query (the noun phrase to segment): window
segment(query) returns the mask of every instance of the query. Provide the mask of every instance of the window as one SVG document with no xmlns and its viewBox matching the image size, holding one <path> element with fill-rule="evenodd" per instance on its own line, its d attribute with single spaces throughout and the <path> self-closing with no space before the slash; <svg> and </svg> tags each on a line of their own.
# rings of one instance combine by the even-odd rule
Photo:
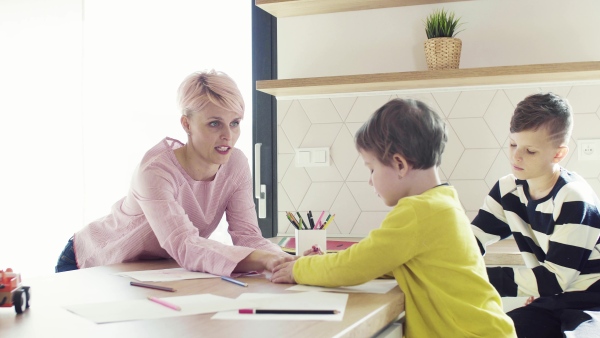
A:
<svg viewBox="0 0 600 338">
<path fill-rule="evenodd" d="M 57 0 L 48 3 L 30 0 L 0 1 L 0 21 L 5 29 L 0 30 L 4 50 L 0 58 L 0 89 L 3 98 L 0 102 L 0 148 L 4 157 L 0 172 L 2 242 L 0 246 L 0 269 L 11 267 L 27 276 L 52 273 L 59 254 L 71 235 L 91 221 L 108 214 L 112 205 L 126 194 L 132 172 L 146 150 L 167 135 L 185 141 L 176 104 L 176 89 L 185 76 L 194 71 L 213 68 L 227 73 L 236 80 L 246 101 L 246 112 L 238 145 L 250 159 L 252 152 L 251 14 L 251 5 L 245 0 L 198 1 L 192 0 L 127 1 L 111 0 Z"/>
</svg>

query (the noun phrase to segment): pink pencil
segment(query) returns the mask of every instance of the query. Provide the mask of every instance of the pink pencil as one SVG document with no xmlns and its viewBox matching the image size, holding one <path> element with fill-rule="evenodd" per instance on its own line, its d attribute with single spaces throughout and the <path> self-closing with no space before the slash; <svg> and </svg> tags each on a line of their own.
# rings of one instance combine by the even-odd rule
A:
<svg viewBox="0 0 600 338">
<path fill-rule="evenodd" d="M 147 298 L 151 301 L 172 309 L 178 311 L 182 310 L 181 309 L 179 306 L 175 305 L 161 299 L 154 297 L 148 296 Z"/>
<path fill-rule="evenodd" d="M 319 217 L 317 221 L 317 226 L 316 224 L 315 229 L 320 229 L 322 225 L 321 222 L 322 218 L 324 214 L 324 212 L 323 210 Z"/>
</svg>

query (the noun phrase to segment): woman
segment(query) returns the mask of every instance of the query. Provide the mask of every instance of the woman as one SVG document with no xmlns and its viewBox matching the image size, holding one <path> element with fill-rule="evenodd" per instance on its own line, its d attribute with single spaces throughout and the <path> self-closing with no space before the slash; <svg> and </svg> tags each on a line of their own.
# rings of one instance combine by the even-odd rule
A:
<svg viewBox="0 0 600 338">
<path fill-rule="evenodd" d="M 146 153 L 134 174 L 128 195 L 114 204 L 110 214 L 93 222 L 74 234 L 63 251 L 56 266 L 56 272 L 145 259 L 172 258 L 182 267 L 191 271 L 200 271 L 220 275 L 230 275 L 235 272 L 271 270 L 276 264 L 293 258 L 262 236 L 258 227 L 252 192 L 252 179 L 247 159 L 239 149 L 233 148 L 240 135 L 240 125 L 244 112 L 244 102 L 236 83 L 225 73 L 213 71 L 190 74 L 179 87 L 179 103 L 182 111 L 181 124 L 188 137 L 186 144 L 171 138 L 165 138 Z M 208 238 L 217 227 L 224 213 L 229 224 L 228 231 L 235 246 L 224 245 Z"/>
</svg>

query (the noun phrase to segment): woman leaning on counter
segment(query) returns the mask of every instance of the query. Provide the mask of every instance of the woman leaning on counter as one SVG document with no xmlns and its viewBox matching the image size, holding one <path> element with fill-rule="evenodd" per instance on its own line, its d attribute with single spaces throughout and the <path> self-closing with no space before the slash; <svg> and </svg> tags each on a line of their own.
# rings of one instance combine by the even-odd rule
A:
<svg viewBox="0 0 600 338">
<path fill-rule="evenodd" d="M 134 173 L 128 194 L 113 205 L 110 214 L 89 224 L 74 234 L 59 257 L 55 272 L 145 259 L 172 258 L 182 267 L 191 271 L 200 271 L 220 275 L 230 275 L 235 272 L 270 270 L 277 264 L 294 258 L 260 235 L 252 193 L 252 177 L 246 156 L 234 146 L 240 135 L 240 124 L 244 115 L 244 102 L 236 83 L 226 74 L 212 70 L 190 74 L 180 85 L 178 93 L 181 114 L 180 122 L 187 135 L 186 143 L 167 137 L 146 152 Z M 218 225 L 225 212 L 229 231 L 234 245 L 230 246 L 208 239 Z"/>
</svg>

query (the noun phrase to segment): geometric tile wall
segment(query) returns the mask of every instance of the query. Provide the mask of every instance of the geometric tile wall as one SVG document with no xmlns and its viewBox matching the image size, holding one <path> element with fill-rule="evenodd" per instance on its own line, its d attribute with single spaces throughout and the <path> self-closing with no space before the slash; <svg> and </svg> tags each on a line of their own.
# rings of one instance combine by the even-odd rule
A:
<svg viewBox="0 0 600 338">
<path fill-rule="evenodd" d="M 575 113 L 575 123 L 568 156 L 560 163 L 565 167 L 585 177 L 600 196 L 600 161 L 578 161 L 576 140 L 600 138 L 600 84 L 576 84 L 550 87 L 488 88 L 480 90 L 403 92 L 378 95 L 277 100 L 278 204 L 278 235 L 291 234 L 294 229 L 285 218 L 285 211 L 294 211 L 319 213 L 324 210 L 337 216 L 328 229 L 328 237 L 364 237 L 370 230 L 377 228 L 389 209 L 374 193 L 368 183 L 368 172 L 354 147 L 353 137 L 355 132 L 369 116 L 373 112 L 387 101 L 395 97 L 417 99 L 426 103 L 445 119 L 449 132 L 449 138 L 439 171 L 441 179 L 457 188 L 462 205 L 470 219 L 475 216 L 486 194 L 500 177 L 510 173 L 507 151 L 510 118 L 516 104 L 526 96 L 533 93 L 551 91 L 568 99 Z M 295 148 L 330 147 L 330 167 L 296 167 Z"/>
</svg>

